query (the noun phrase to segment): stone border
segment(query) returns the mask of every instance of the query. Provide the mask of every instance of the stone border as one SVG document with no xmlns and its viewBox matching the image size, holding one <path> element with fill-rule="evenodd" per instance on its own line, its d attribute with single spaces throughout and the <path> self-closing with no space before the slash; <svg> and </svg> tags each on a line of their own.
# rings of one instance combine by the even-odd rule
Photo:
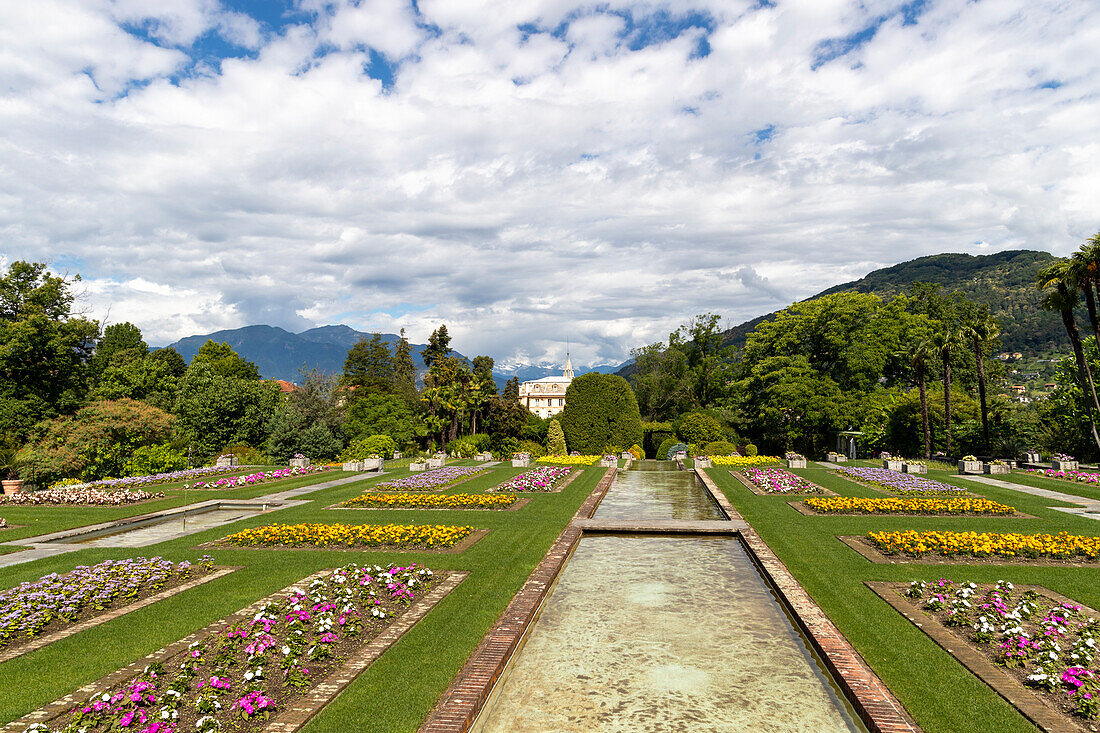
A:
<svg viewBox="0 0 1100 733">
<path fill-rule="evenodd" d="M 808 481 L 807 482 L 816 487 L 818 491 L 810 493 L 802 492 L 798 494 L 770 492 L 761 489 L 754 484 L 745 476 L 741 472 L 731 470 L 728 472 L 746 488 L 753 493 L 760 496 L 790 496 L 794 495 L 801 496 L 838 496 L 835 492 Z"/>
<path fill-rule="evenodd" d="M 371 511 L 407 511 L 418 512 L 441 511 L 477 511 L 498 512 L 517 511 L 530 504 L 535 496 L 529 495 L 523 496 L 517 495 L 517 500 L 510 505 L 505 507 L 380 507 L 347 507 L 335 504 L 323 508 L 328 510 Z M 419 492 L 422 494 L 427 492 Z"/>
<path fill-rule="evenodd" d="M 373 484 L 371 488 L 361 493 L 372 493 L 376 492 L 381 493 L 419 493 L 423 494 L 440 493 L 445 490 L 453 488 L 474 479 L 480 478 L 492 472 L 494 468 L 486 468 L 480 473 L 469 476 L 445 485 L 430 489 L 399 489 L 387 488 L 379 491 L 379 483 Z M 429 471 L 418 472 L 420 476 Z"/>
<path fill-rule="evenodd" d="M 583 473 L 584 469 L 576 470 L 578 467 L 571 467 L 571 472 L 565 478 L 560 485 L 548 491 L 520 492 L 510 492 L 504 491 L 499 493 L 516 493 L 519 495 L 529 495 L 534 496 L 548 494 L 561 493 L 566 488 L 579 476 Z M 500 488 L 500 484 L 498 486 L 488 490 L 484 493 L 497 493 Z M 532 468 L 537 468 L 537 465 Z"/>
<path fill-rule="evenodd" d="M 618 468 L 608 468 L 598 483 L 557 538 L 456 676 L 419 729 L 420 733 L 464 733 L 479 714 L 493 687 L 530 624 L 558 574 L 583 531 L 572 525 L 572 520 L 591 516 L 611 485 L 617 473 Z"/>
<path fill-rule="evenodd" d="M 406 552 L 440 554 L 461 554 L 489 534 L 490 529 L 484 528 L 476 528 L 461 541 L 450 548 L 416 548 L 389 546 L 384 545 L 376 546 L 344 547 L 270 546 L 241 546 L 223 543 L 224 538 L 196 546 L 192 549 L 205 549 L 267 551 L 348 552 Z"/>
<path fill-rule="evenodd" d="M 1078 725 L 1050 707 L 1043 699 L 987 658 L 972 641 L 952 632 L 937 621 L 926 616 L 921 609 L 899 593 L 892 583 L 877 581 L 864 582 L 873 592 L 907 619 L 1011 705 L 1025 718 L 1047 733 L 1078 733 L 1089 729 L 1083 725 Z M 1037 590 L 1064 602 L 1075 602 L 1041 586 L 1016 586 L 1016 588 Z M 1095 616 L 1100 617 L 1095 611 L 1083 606 L 1082 610 L 1091 611 Z"/>
<path fill-rule="evenodd" d="M 706 490 L 729 521 L 744 521 L 742 517 L 722 491 L 717 486 L 711 477 L 707 474 L 705 469 L 694 469 L 696 476 L 702 483 Z"/>
<path fill-rule="evenodd" d="M 951 558 L 940 556 L 918 558 L 901 555 L 887 555 L 862 541 L 866 538 L 862 535 L 847 535 L 836 538 L 872 563 L 879 564 L 942 565 L 967 566 L 1050 567 L 1079 568 L 1100 568 L 1100 561 L 1089 563 L 1060 561 L 1052 558 L 1021 558 L 1015 561 L 995 556 L 977 557 L 968 555 Z"/>
<path fill-rule="evenodd" d="M 889 517 L 936 518 L 1021 518 L 1034 519 L 1038 517 L 1015 510 L 1012 514 L 958 514 L 928 513 L 876 512 L 878 513 L 856 512 L 843 513 L 835 512 L 816 512 L 807 506 L 800 500 L 786 502 L 794 509 L 804 516 L 821 517 Z"/>
<path fill-rule="evenodd" d="M 295 706 L 276 717 L 264 730 L 281 733 L 297 730 L 343 690 L 360 672 L 380 655 L 469 575 L 465 572 L 446 571 L 435 587 L 394 620 L 388 628 L 366 644 L 342 665 L 334 670 L 326 680 L 317 684 L 302 700 L 312 700 L 315 706 L 307 710 Z M 0 733 L 16 733 L 35 723 L 44 723 L 63 715 L 98 691 L 124 683 L 138 674 L 149 664 L 166 661 L 185 651 L 191 643 L 207 638 L 230 625 L 248 620 L 269 602 L 277 602 L 288 596 L 293 589 L 332 572 L 331 568 L 316 572 L 288 586 L 206 626 L 140 659 L 74 691 L 0 728 Z M 413 616 L 392 639 L 387 632 L 412 613 Z"/>
<path fill-rule="evenodd" d="M 25 645 L 12 649 L 0 650 L 0 664 L 39 649 L 55 642 L 128 614 L 155 603 L 222 577 L 242 568 L 242 566 L 215 566 L 215 570 L 208 574 L 115 609 L 111 609 L 80 622 L 33 639 Z"/>
<path fill-rule="evenodd" d="M 752 528 L 739 532 L 750 557 L 761 571 L 797 624 L 817 652 L 823 663 L 867 727 L 875 733 L 899 733 L 921 731 L 919 727 L 893 694 L 823 611 L 813 600 L 774 553 Z"/>
</svg>

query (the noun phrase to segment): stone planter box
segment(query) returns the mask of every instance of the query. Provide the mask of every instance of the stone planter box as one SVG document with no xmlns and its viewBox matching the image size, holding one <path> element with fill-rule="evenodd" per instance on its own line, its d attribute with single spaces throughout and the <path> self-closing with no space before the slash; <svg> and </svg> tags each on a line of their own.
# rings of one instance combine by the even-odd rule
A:
<svg viewBox="0 0 1100 733">
<path fill-rule="evenodd" d="M 23 480 L 17 479 L 8 479 L 1 482 L 4 495 L 13 495 L 21 492 L 24 484 Z"/>
<path fill-rule="evenodd" d="M 904 470 L 904 461 L 892 459 L 883 459 L 883 468 L 889 470 L 901 472 Z"/>
<path fill-rule="evenodd" d="M 986 474 L 1006 474 L 1010 473 L 1010 467 L 1005 464 L 983 463 L 983 472 Z"/>
<path fill-rule="evenodd" d="M 361 463 L 363 470 L 367 471 L 382 470 L 384 463 L 384 459 L 380 458 L 375 459 L 367 459 Z"/>
<path fill-rule="evenodd" d="M 673 460 L 686 460 L 687 456 L 686 451 L 680 451 L 673 455 Z"/>
<path fill-rule="evenodd" d="M 399 451 L 395 451 L 392 456 L 393 460 L 398 460 L 402 458 L 403 458 L 403 454 Z"/>
<path fill-rule="evenodd" d="M 834 463 L 840 463 L 847 462 L 847 457 L 842 455 L 826 455 L 826 461 Z"/>
<path fill-rule="evenodd" d="M 807 466 L 807 462 L 805 458 L 801 459 L 787 459 L 786 462 L 787 467 L 793 469 L 805 469 Z"/>
<path fill-rule="evenodd" d="M 239 459 L 233 455 L 224 455 L 218 457 L 216 461 L 216 467 L 235 467 L 239 465 Z"/>
<path fill-rule="evenodd" d="M 512 467 L 521 467 L 525 468 L 530 466 L 530 458 L 512 458 L 511 463 Z"/>
<path fill-rule="evenodd" d="M 1053 470 L 1068 471 L 1078 471 L 1079 461 L 1064 461 L 1052 460 L 1051 463 Z"/>
<path fill-rule="evenodd" d="M 421 472 L 427 470 L 427 462 L 414 462 L 409 464 L 409 470 L 413 472 Z"/>
<path fill-rule="evenodd" d="M 610 459 L 601 459 L 600 463 L 601 467 L 617 467 L 617 460 Z"/>
<path fill-rule="evenodd" d="M 694 467 L 704 469 L 712 467 L 712 462 L 710 458 L 694 458 Z"/>
<path fill-rule="evenodd" d="M 964 461 L 960 460 L 958 463 L 958 472 L 960 475 L 969 474 L 980 474 L 984 473 L 983 469 L 983 465 L 981 461 Z"/>
<path fill-rule="evenodd" d="M 310 459 L 306 458 L 291 458 L 289 464 L 292 467 L 297 467 L 302 468 L 309 467 L 311 463 Z"/>
<path fill-rule="evenodd" d="M 365 470 L 361 467 L 363 466 L 363 462 L 346 462 L 342 464 L 342 471 L 355 472 Z"/>
<path fill-rule="evenodd" d="M 1024 461 L 1030 463 L 1039 463 L 1041 460 L 1041 455 L 1036 452 L 1028 452 L 1024 454 Z"/>
<path fill-rule="evenodd" d="M 434 469 L 443 467 L 445 463 L 445 458 L 441 457 L 433 457 L 427 460 L 427 469 Z"/>
<path fill-rule="evenodd" d="M 484 462 L 491 461 L 493 455 L 486 453 L 480 453 L 474 456 L 474 460 L 480 462 Z"/>
<path fill-rule="evenodd" d="M 907 474 L 927 474 L 927 465 L 923 464 L 909 463 L 903 463 L 903 472 Z"/>
</svg>

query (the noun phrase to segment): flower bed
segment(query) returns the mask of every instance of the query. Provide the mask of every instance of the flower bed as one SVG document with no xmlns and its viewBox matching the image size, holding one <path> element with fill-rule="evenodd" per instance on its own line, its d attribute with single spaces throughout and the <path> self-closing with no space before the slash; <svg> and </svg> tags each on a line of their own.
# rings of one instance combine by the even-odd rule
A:
<svg viewBox="0 0 1100 733">
<path fill-rule="evenodd" d="M 958 583 L 942 578 L 933 582 L 916 581 L 895 591 L 920 607 L 953 635 L 961 637 L 978 649 L 986 661 L 1003 668 L 1015 679 L 1032 688 L 1047 705 L 1070 718 L 1093 720 L 1100 718 L 1100 676 L 1097 663 L 1100 652 L 1100 620 L 1083 612 L 1082 606 L 1042 589 L 1018 590 L 1012 583 L 1001 580 L 994 584 Z"/>
<path fill-rule="evenodd" d="M 165 496 L 163 492 L 152 493 L 139 490 L 104 491 L 96 489 L 65 487 L 32 492 L 24 492 L 8 495 L 0 495 L 0 503 L 16 505 L 77 505 L 116 506 L 135 503 Z"/>
<path fill-rule="evenodd" d="M 781 463 L 782 459 L 772 456 L 715 456 L 711 458 L 713 465 L 739 470 L 755 467 L 767 466 Z"/>
<path fill-rule="evenodd" d="M 962 497 L 939 498 L 933 497 L 900 497 L 878 498 L 846 497 L 829 497 L 803 499 L 803 504 L 816 512 L 827 514 L 911 514 L 915 515 L 934 514 L 962 515 L 971 514 L 1000 515 L 1010 515 L 1016 513 L 1014 507 L 987 500 Z"/>
<path fill-rule="evenodd" d="M 285 598 L 265 603 L 256 614 L 238 623 L 230 623 L 169 658 L 148 665 L 139 675 L 99 690 L 48 726 L 36 724 L 29 731 L 86 731 L 90 733 L 129 730 L 151 733 L 231 731 L 249 733 L 265 729 L 268 718 L 289 710 L 348 657 L 381 632 L 413 602 L 423 597 L 433 585 L 433 571 L 415 564 L 407 567 L 389 567 L 348 565 L 323 574 L 303 588 L 292 588 Z"/>
<path fill-rule="evenodd" d="M 94 566 L 79 566 L 72 571 L 61 575 L 54 573 L 44 576 L 33 582 L 25 582 L 0 594 L 0 650 L 8 651 L 41 635 L 100 615 L 120 601 L 129 601 L 169 586 L 178 585 L 197 572 L 190 562 L 173 563 L 160 557 L 104 561 Z M 212 570 L 212 559 L 205 555 L 199 562 L 198 572 L 205 574 Z"/>
<path fill-rule="evenodd" d="M 1079 536 L 1061 532 L 1055 535 L 1046 534 L 991 533 L 937 531 L 908 531 L 896 532 L 871 532 L 866 537 L 885 554 L 903 554 L 918 557 L 931 553 L 947 556 L 1046 558 L 1064 560 L 1081 559 L 1094 562 L 1100 554 L 1100 537 Z"/>
<path fill-rule="evenodd" d="M 574 455 L 569 456 L 544 456 L 537 459 L 536 463 L 545 465 L 568 466 L 591 466 L 598 462 L 602 459 L 602 455 Z"/>
<path fill-rule="evenodd" d="M 404 477 L 387 481 L 377 484 L 375 488 L 393 491 L 426 490 L 438 490 L 487 472 L 488 468 L 480 467 L 447 466 Z"/>
<path fill-rule="evenodd" d="M 820 487 L 798 476 L 783 468 L 747 468 L 742 471 L 749 481 L 766 493 L 777 494 L 788 494 L 821 493 Z"/>
<path fill-rule="evenodd" d="M 7 527 L 7 523 L 5 519 L 1 517 L 0 518 L 0 529 L 3 529 Z"/>
<path fill-rule="evenodd" d="M 199 481 L 184 488 L 205 489 L 228 489 L 251 485 L 316 473 L 327 470 L 326 466 L 291 467 L 267 472 L 262 471 L 251 474 L 222 478 L 215 481 Z"/>
<path fill-rule="evenodd" d="M 518 497 L 514 494 L 468 494 L 464 493 L 451 495 L 406 493 L 367 493 L 344 502 L 339 506 L 351 508 L 364 507 L 389 508 L 441 509 L 499 509 L 509 507 L 517 501 Z"/>
<path fill-rule="evenodd" d="M 274 524 L 244 530 L 228 536 L 223 541 L 228 544 L 240 546 L 265 547 L 285 546 L 292 547 L 333 547 L 342 548 L 379 547 L 406 549 L 411 548 L 448 548 L 456 545 L 471 534 L 475 528 L 468 526 L 427 525 L 358 525 L 306 523 L 293 525 Z"/>
<path fill-rule="evenodd" d="M 1071 481 L 1079 483 L 1094 484 L 1100 485 L 1100 473 L 1083 472 L 1074 470 L 1034 469 L 1027 469 L 1027 473 L 1041 476 L 1047 478 Z"/>
<path fill-rule="evenodd" d="M 883 468 L 851 467 L 838 465 L 836 470 L 847 476 L 854 478 L 866 483 L 895 493 L 925 495 L 964 494 L 965 490 L 961 488 L 941 482 L 921 477 L 914 474 L 905 474 Z"/>
<path fill-rule="evenodd" d="M 130 477 L 103 479 L 97 481 L 75 484 L 81 488 L 93 488 L 98 487 L 114 489 L 136 487 L 176 482 L 206 476 L 238 471 L 240 467 L 213 466 L 188 469 L 177 471 Z"/>
<path fill-rule="evenodd" d="M 494 492 L 551 492 L 559 482 L 570 474 L 572 468 L 565 466 L 548 466 L 546 467 L 539 467 L 523 473 L 490 490 Z"/>
</svg>

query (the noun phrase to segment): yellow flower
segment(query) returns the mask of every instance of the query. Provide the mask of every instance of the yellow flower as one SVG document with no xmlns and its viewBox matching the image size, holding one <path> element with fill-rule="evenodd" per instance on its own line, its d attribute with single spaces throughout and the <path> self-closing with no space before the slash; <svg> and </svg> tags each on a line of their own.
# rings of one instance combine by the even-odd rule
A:
<svg viewBox="0 0 1100 733">
<path fill-rule="evenodd" d="M 916 497 L 865 498 L 861 497 L 829 497 L 825 498 L 808 498 L 803 501 L 805 505 L 820 513 L 929 514 L 986 514 L 1003 515 L 1015 513 L 1014 507 L 983 499 L 960 497 L 944 498 Z"/>
<path fill-rule="evenodd" d="M 243 546 L 271 546 L 276 545 L 301 546 L 390 547 L 442 546 L 450 547 L 465 539 L 474 529 L 469 526 L 426 525 L 399 525 L 395 524 L 379 525 L 311 524 L 285 525 L 275 524 L 248 529 L 228 536 L 225 540 L 231 544 Z"/>
<path fill-rule="evenodd" d="M 780 458 L 772 456 L 713 456 L 711 459 L 713 465 L 738 469 L 778 464 L 782 462 Z"/>
</svg>

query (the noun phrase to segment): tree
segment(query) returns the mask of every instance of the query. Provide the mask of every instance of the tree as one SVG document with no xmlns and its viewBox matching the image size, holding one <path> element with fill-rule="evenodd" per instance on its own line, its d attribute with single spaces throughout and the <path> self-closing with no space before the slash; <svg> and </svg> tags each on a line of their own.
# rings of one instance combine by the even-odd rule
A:
<svg viewBox="0 0 1100 733">
<path fill-rule="evenodd" d="M 360 394 L 379 393 L 387 393 L 395 391 L 395 364 L 388 347 L 382 339 L 380 333 L 373 333 L 370 340 L 361 339 L 350 349 L 345 361 L 342 381 L 344 387 L 350 391 L 361 390 Z"/>
<path fill-rule="evenodd" d="M 102 369 L 90 394 L 92 399 L 111 399 L 128 398 L 144 400 L 156 393 L 164 393 L 170 396 L 174 395 L 178 380 L 170 374 L 170 365 L 163 359 L 154 359 L 137 348 L 114 351 L 109 361 Z"/>
<path fill-rule="evenodd" d="M 986 312 L 983 316 L 971 322 L 964 332 L 964 338 L 969 341 L 974 351 L 978 383 L 983 439 L 983 452 L 989 454 L 991 450 L 989 423 L 986 389 L 986 378 L 984 357 L 987 346 L 996 340 L 999 332 L 999 328 L 996 321 Z"/>
<path fill-rule="evenodd" d="M 343 413 L 339 396 L 340 379 L 333 375 L 315 370 L 304 374 L 299 388 L 289 394 L 274 417 L 265 446 L 268 453 L 279 461 L 287 461 L 297 453 L 301 453 L 313 459 L 327 459 L 335 457 L 344 446 Z"/>
<path fill-rule="evenodd" d="M 476 434 L 478 430 L 478 419 L 484 419 L 484 413 L 490 399 L 497 394 L 497 388 L 493 376 L 494 359 L 487 356 L 476 356 L 473 361 L 472 379 L 467 394 L 467 405 L 470 416 L 470 434 Z"/>
<path fill-rule="evenodd" d="M 403 327 L 400 332 L 400 340 L 395 346 L 393 359 L 394 377 L 394 391 L 403 397 L 411 409 L 418 404 L 419 398 L 417 387 L 417 371 L 411 355 L 411 348 L 408 340 L 405 335 Z"/>
<path fill-rule="evenodd" d="M 676 433 L 685 443 L 703 446 L 710 442 L 722 440 L 725 434 L 722 424 L 714 418 L 706 414 L 695 412 L 684 416 L 678 421 Z"/>
<path fill-rule="evenodd" d="M 124 322 L 117 324 L 113 324 L 105 328 L 102 336 L 90 361 L 89 368 L 91 378 L 94 383 L 111 362 L 112 358 L 117 354 L 124 351 L 137 353 L 143 358 L 148 352 L 148 346 L 143 339 L 140 329 L 131 323 Z"/>
<path fill-rule="evenodd" d="M 86 385 L 86 364 L 91 355 L 98 332 L 98 324 L 73 313 L 72 281 L 50 274 L 44 264 L 15 261 L 0 280 L 0 433 L 11 434 L 16 440 L 26 437 L 35 423 L 63 412 L 75 410 L 82 401 Z"/>
<path fill-rule="evenodd" d="M 629 384 L 620 376 L 593 372 L 579 376 L 570 383 L 566 393 L 566 406 L 561 414 L 561 423 L 569 448 L 588 454 L 598 453 L 610 448 L 624 448 L 642 442 L 641 419 L 636 398 Z"/>
<path fill-rule="evenodd" d="M 260 375 L 258 369 L 255 364 L 241 357 L 232 349 L 228 343 L 208 340 L 198 351 L 192 359 L 190 367 L 200 364 L 208 365 L 216 374 L 228 378 L 250 381 L 260 381 Z"/>
<path fill-rule="evenodd" d="M 450 356 L 442 356 L 434 359 L 425 378 L 425 386 L 420 398 L 425 408 L 430 433 L 439 435 L 440 446 L 457 437 L 463 413 L 468 405 L 468 390 L 473 376 L 466 364 L 457 358 Z"/>
<path fill-rule="evenodd" d="M 400 396 L 391 394 L 372 394 L 360 399 L 356 398 L 348 405 L 345 430 L 352 440 L 380 434 L 388 435 L 400 445 L 405 445 L 427 435 L 426 426 L 413 412 Z"/>
<path fill-rule="evenodd" d="M 518 402 L 519 398 L 519 382 L 517 376 L 507 379 L 502 395 L 504 399 Z"/>
<path fill-rule="evenodd" d="M 1100 407 L 1089 364 L 1085 357 L 1082 340 L 1072 311 L 1078 302 L 1076 289 L 1071 286 L 1072 280 L 1067 271 L 1067 263 L 1062 259 L 1045 268 L 1039 273 L 1039 288 L 1053 288 L 1044 300 L 1044 306 L 1060 313 L 1064 327 L 1070 340 L 1077 366 L 1079 384 L 1081 386 L 1084 411 L 1087 415 L 1094 442 L 1100 450 L 1100 436 L 1097 432 L 1096 413 L 1100 411 Z"/>
<path fill-rule="evenodd" d="M 445 324 L 441 324 L 430 336 L 428 344 L 421 351 L 422 358 L 426 366 L 430 369 L 437 360 L 448 356 L 451 352 L 449 345 L 451 338 L 448 333 L 447 328 Z"/>
<path fill-rule="evenodd" d="M 26 479 L 47 484 L 63 478 L 77 478 L 91 480 L 129 475 L 128 466 L 135 449 L 163 442 L 172 433 L 173 417 L 166 412 L 134 400 L 94 401 L 70 416 L 62 416 L 38 425 L 28 443 L 17 455 L 21 473 Z"/>
<path fill-rule="evenodd" d="M 567 451 L 566 439 L 564 433 L 558 420 L 551 420 L 548 428 L 547 447 L 548 454 L 553 455 L 564 455 Z"/>
<path fill-rule="evenodd" d="M 227 376 L 217 370 L 208 361 L 195 358 L 180 382 L 175 405 L 177 417 L 177 431 L 182 441 L 189 444 L 198 458 L 208 458 L 226 446 L 237 442 L 257 447 L 265 441 L 270 431 L 270 422 L 281 399 L 278 389 L 273 383 Z"/>
<path fill-rule="evenodd" d="M 186 371 L 187 365 L 185 361 L 178 351 L 171 347 L 167 347 L 152 351 L 149 355 L 149 359 L 165 363 L 168 375 L 176 379 L 182 377 Z"/>
<path fill-rule="evenodd" d="M 959 341 L 958 333 L 949 327 L 944 327 L 932 334 L 930 344 L 934 354 L 941 359 L 945 406 L 945 452 L 951 456 L 951 427 L 952 423 L 951 402 L 951 367 L 952 357 Z"/>
<path fill-rule="evenodd" d="M 931 437 L 926 379 L 929 367 L 935 357 L 934 348 L 929 340 L 925 338 L 916 338 L 909 345 L 905 352 L 905 356 L 914 373 L 919 388 L 924 445 L 924 456 L 927 461 L 931 458 Z"/>
</svg>

